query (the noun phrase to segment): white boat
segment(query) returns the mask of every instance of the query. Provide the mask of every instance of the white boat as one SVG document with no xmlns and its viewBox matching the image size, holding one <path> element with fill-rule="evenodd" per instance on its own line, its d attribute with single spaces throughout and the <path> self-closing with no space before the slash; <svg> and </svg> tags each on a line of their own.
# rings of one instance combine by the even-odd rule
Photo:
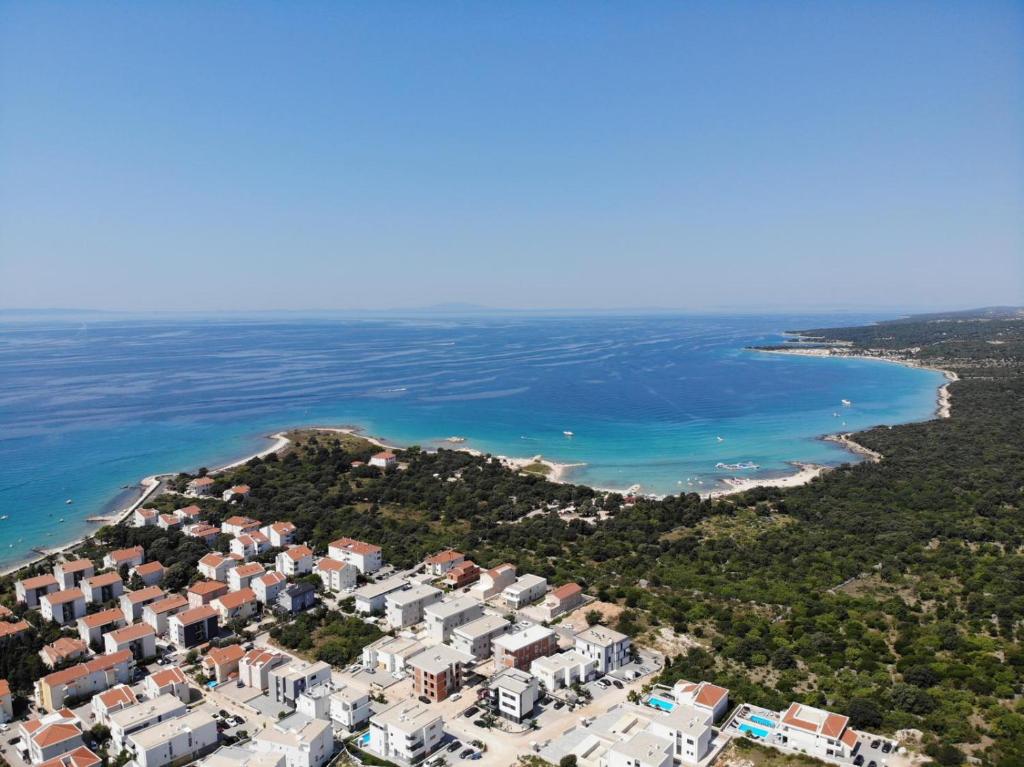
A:
<svg viewBox="0 0 1024 767">
<path fill-rule="evenodd" d="M 716 439 L 719 442 L 723 442 L 724 440 L 724 438 L 720 436 L 717 436 Z"/>
<path fill-rule="evenodd" d="M 0 515 L 0 521 L 9 519 L 8 518 L 8 515 Z"/>
<path fill-rule="evenodd" d="M 841 402 L 843 406 L 847 406 L 848 407 L 852 405 L 852 402 L 848 399 L 842 399 Z"/>
<path fill-rule="evenodd" d="M 450 443 L 454 443 L 456 444 L 463 443 L 467 440 L 463 437 L 459 436 L 451 436 L 446 439 Z"/>
<path fill-rule="evenodd" d="M 567 431 L 563 431 L 563 435 L 567 437 L 573 437 L 574 433 L 571 431 L 565 430 Z"/>
<path fill-rule="evenodd" d="M 66 499 L 65 503 L 68 505 L 72 504 L 73 502 L 73 500 L 69 498 L 70 499 Z"/>
</svg>

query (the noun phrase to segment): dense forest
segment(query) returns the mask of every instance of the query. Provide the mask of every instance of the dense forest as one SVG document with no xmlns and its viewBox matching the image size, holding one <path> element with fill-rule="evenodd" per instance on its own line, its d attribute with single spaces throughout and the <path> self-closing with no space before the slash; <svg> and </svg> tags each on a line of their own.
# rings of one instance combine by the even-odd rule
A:
<svg viewBox="0 0 1024 767">
<path fill-rule="evenodd" d="M 454 546 L 485 567 L 508 561 L 557 583 L 576 579 L 601 600 L 620 606 L 619 626 L 670 655 L 663 679 L 707 679 L 731 688 L 734 698 L 780 708 L 795 699 L 849 714 L 855 727 L 904 735 L 941 764 L 960 764 L 969 755 L 985 765 L 1024 765 L 1024 512 L 1024 317 L 1009 310 L 919 317 L 862 327 L 799 330 L 806 338 L 849 345 L 850 352 L 874 350 L 954 371 L 951 417 L 895 427 L 881 426 L 852 436 L 884 459 L 843 465 L 805 486 L 783 490 L 762 488 L 715 501 L 692 495 L 631 499 L 509 470 L 492 458 L 445 449 L 430 453 L 412 447 L 400 452 L 402 468 L 385 472 L 361 465 L 376 448 L 365 440 L 338 433 L 296 433 L 292 448 L 217 476 L 216 492 L 241 482 L 253 489 L 244 505 L 203 501 L 205 516 L 216 521 L 241 511 L 264 522 L 291 519 L 301 538 L 323 554 L 328 542 L 344 534 L 381 544 L 387 560 L 406 566 L 443 547 Z M 169 567 L 175 582 L 188 582 L 204 547 L 178 534 L 111 526 L 90 546 L 102 548 L 142 543 Z M 318 612 L 313 630 L 334 638 L 329 650 L 341 661 L 355 652 L 348 626 Z M 180 496 L 159 496 L 154 505 L 166 510 L 182 504 Z M 182 489 L 189 477 L 182 474 L 172 485 Z"/>
</svg>

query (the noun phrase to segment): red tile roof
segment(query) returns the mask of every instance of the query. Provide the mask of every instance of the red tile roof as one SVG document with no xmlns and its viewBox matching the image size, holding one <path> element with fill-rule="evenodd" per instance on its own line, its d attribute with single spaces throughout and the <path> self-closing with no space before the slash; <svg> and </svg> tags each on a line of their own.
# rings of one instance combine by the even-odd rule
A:
<svg viewBox="0 0 1024 767">
<path fill-rule="evenodd" d="M 83 558 L 81 559 L 60 563 L 58 564 L 62 572 L 67 573 L 79 572 L 93 567 L 93 563 L 88 559 Z"/>
<path fill-rule="evenodd" d="M 328 544 L 331 548 L 340 548 L 358 554 L 363 555 L 380 552 L 381 550 L 379 546 L 360 541 L 348 537 L 344 537 Z"/>
<path fill-rule="evenodd" d="M 229 610 L 235 609 L 245 604 L 256 600 L 255 594 L 251 588 L 244 588 L 237 591 L 224 595 L 218 598 L 220 605 Z"/>
<path fill-rule="evenodd" d="M 217 615 L 216 611 L 208 605 L 205 605 L 173 615 L 171 619 L 179 622 L 183 625 L 189 625 L 202 620 L 206 620 Z"/>
<path fill-rule="evenodd" d="M 149 601 L 155 601 L 164 596 L 164 591 L 158 586 L 150 586 L 145 588 L 134 591 L 128 591 L 123 594 L 121 598 L 126 598 L 129 603 L 134 604 Z"/>
<path fill-rule="evenodd" d="M 219 581 L 204 580 L 195 583 L 189 587 L 188 592 L 206 596 L 210 594 L 223 592 L 227 590 L 227 585 Z"/>
<path fill-rule="evenodd" d="M 101 763 L 101 759 L 93 752 L 88 748 L 84 746 L 80 746 L 72 751 L 49 760 L 42 763 L 39 767 L 94 767 Z"/>
<path fill-rule="evenodd" d="M 63 604 L 85 598 L 80 588 L 73 588 L 47 594 L 40 598 L 46 601 L 51 605 Z"/>
<path fill-rule="evenodd" d="M 457 562 L 464 559 L 464 555 L 461 553 L 451 549 L 447 549 L 425 559 L 425 564 L 431 565 L 438 564 L 443 564 L 451 562 Z"/>
<path fill-rule="evenodd" d="M 140 556 L 144 556 L 144 550 L 142 545 L 118 550 L 110 552 L 108 556 L 115 562 L 120 562 L 135 558 Z"/>
<path fill-rule="evenodd" d="M 84 616 L 78 620 L 88 628 L 98 628 L 109 624 L 116 621 L 124 621 L 123 611 L 118 608 L 111 608 L 100 612 Z"/>
<path fill-rule="evenodd" d="M 172 667 L 155 672 L 150 677 L 153 684 L 160 688 L 172 684 L 187 684 L 187 680 L 183 671 L 177 665 Z"/>
<path fill-rule="evenodd" d="M 14 622 L 0 622 L 0 639 L 16 635 L 28 630 L 30 628 L 30 624 L 24 620 Z"/>
<path fill-rule="evenodd" d="M 20 581 L 26 590 L 37 589 L 52 585 L 59 585 L 57 579 L 51 574 L 42 575 L 33 577 Z"/>
<path fill-rule="evenodd" d="M 84 583 L 88 584 L 90 587 L 97 588 L 112 585 L 115 583 L 124 583 L 118 572 L 110 572 L 104 573 L 85 579 Z"/>
<path fill-rule="evenodd" d="M 140 575 L 140 577 L 164 571 L 163 565 L 158 561 L 151 562 L 136 566 L 133 570 L 136 573 Z"/>
<path fill-rule="evenodd" d="M 302 545 L 291 547 L 284 552 L 285 555 L 291 559 L 297 561 L 307 557 L 311 557 L 313 553 L 309 547 Z"/>
<path fill-rule="evenodd" d="M 567 583 L 552 590 L 551 596 L 559 600 L 564 600 L 582 593 L 582 589 L 577 583 Z"/>
</svg>

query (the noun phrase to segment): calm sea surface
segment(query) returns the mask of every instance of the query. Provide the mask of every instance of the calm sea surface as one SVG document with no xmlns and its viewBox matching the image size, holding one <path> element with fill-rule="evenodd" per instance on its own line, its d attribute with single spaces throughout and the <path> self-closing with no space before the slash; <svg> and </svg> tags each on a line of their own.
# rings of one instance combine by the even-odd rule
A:
<svg viewBox="0 0 1024 767">
<path fill-rule="evenodd" d="M 76 538 L 91 528 L 84 518 L 124 506 L 130 498 L 122 488 L 149 474 L 223 464 L 266 447 L 265 434 L 298 425 L 356 425 L 395 443 L 433 445 L 451 435 L 465 435 L 468 446 L 496 453 L 586 463 L 571 476 L 581 482 L 624 489 L 637 482 L 645 491 L 663 493 L 712 489 L 723 476 L 784 474 L 793 460 L 833 464 L 851 460 L 849 454 L 817 437 L 831 432 L 926 419 L 934 412 L 939 373 L 874 361 L 806 358 L 743 351 L 745 345 L 778 342 L 786 328 L 856 323 L 877 317 L 773 316 L 756 317 L 593 317 L 381 320 L 18 322 L 0 323 L 0 515 L 0 566 L 26 558 L 34 546 L 49 547 Z M 715 464 L 757 463 L 757 470 L 721 470 Z"/>
</svg>

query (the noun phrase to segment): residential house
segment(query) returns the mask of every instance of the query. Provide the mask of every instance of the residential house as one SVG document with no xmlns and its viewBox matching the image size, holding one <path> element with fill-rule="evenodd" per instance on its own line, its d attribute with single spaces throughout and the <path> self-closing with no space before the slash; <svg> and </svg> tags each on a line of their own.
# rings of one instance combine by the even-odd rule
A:
<svg viewBox="0 0 1024 767">
<path fill-rule="evenodd" d="M 211 546 L 214 544 L 221 533 L 221 528 L 205 522 L 197 522 L 183 527 L 183 532 L 186 536 L 196 538 L 203 541 L 206 545 Z"/>
<path fill-rule="evenodd" d="M 259 563 L 247 563 L 234 568 L 228 571 L 227 580 L 229 591 L 239 591 L 243 589 L 251 587 L 253 580 L 267 573 L 263 564 Z"/>
<path fill-rule="evenodd" d="M 73 712 L 66 708 L 61 708 L 48 714 L 20 723 L 17 730 L 23 744 L 28 752 L 30 762 L 35 765 L 40 765 L 83 746 L 81 722 Z"/>
<path fill-rule="evenodd" d="M 385 612 L 388 623 L 393 628 L 403 628 L 423 621 L 423 611 L 425 607 L 438 601 L 442 598 L 442 593 L 439 589 L 423 584 L 414 584 L 405 589 L 388 594 L 385 599 Z"/>
<path fill-rule="evenodd" d="M 221 624 L 234 620 L 249 620 L 256 612 L 258 605 L 254 591 L 250 588 L 244 588 L 238 591 L 231 592 L 216 599 L 210 604 L 219 614 Z"/>
<path fill-rule="evenodd" d="M 157 697 L 111 713 L 108 718 L 112 742 L 117 753 L 126 748 L 128 736 L 159 723 L 182 716 L 186 713 L 186 705 L 173 695 L 162 695 Z"/>
<path fill-rule="evenodd" d="M 502 592 L 502 598 L 505 604 L 509 609 L 518 610 L 542 598 L 547 590 L 547 580 L 531 573 L 518 578 L 515 582 L 507 586 Z"/>
<path fill-rule="evenodd" d="M 185 525 L 193 524 L 199 522 L 202 514 L 202 509 L 197 505 L 194 504 L 174 510 L 175 516 Z"/>
<path fill-rule="evenodd" d="M 287 576 L 292 577 L 312 572 L 313 566 L 313 551 L 306 545 L 295 545 L 278 554 L 276 560 L 276 569 Z"/>
<path fill-rule="evenodd" d="M 684 680 L 678 680 L 673 686 L 673 697 L 677 703 L 691 705 L 698 709 L 704 710 L 712 715 L 712 721 L 717 722 L 725 715 L 729 707 L 729 690 L 705 681 L 694 683 Z"/>
<path fill-rule="evenodd" d="M 440 745 L 444 737 L 443 720 L 434 708 L 417 701 L 406 701 L 398 703 L 370 717 L 370 737 L 368 745 L 370 752 L 385 759 L 393 759 L 408 763 L 417 763 L 435 751 Z"/>
<path fill-rule="evenodd" d="M 711 741 L 713 736 L 712 716 L 709 712 L 687 704 L 678 703 L 670 712 L 662 711 L 650 713 L 650 720 L 647 726 L 648 731 L 669 741 L 671 745 L 671 753 L 675 763 L 694 767 L 704 761 L 711 749 Z"/>
<path fill-rule="evenodd" d="M 239 663 L 246 653 L 240 645 L 234 644 L 219 648 L 211 648 L 202 661 L 202 665 L 205 675 L 215 680 L 218 684 L 223 683 L 234 677 L 238 677 Z"/>
<path fill-rule="evenodd" d="M 118 627 L 126 625 L 124 614 L 120 608 L 112 608 L 84 616 L 77 621 L 77 626 L 81 640 L 90 646 L 100 646 L 103 634 Z"/>
<path fill-rule="evenodd" d="M 129 651 L 123 651 L 111 654 L 98 656 L 91 660 L 50 674 L 35 682 L 35 698 L 37 705 L 49 711 L 56 711 L 63 707 L 68 700 L 87 698 L 116 684 L 130 682 L 134 661 Z"/>
<path fill-rule="evenodd" d="M 216 552 L 212 552 L 203 556 L 199 561 L 197 567 L 198 571 L 207 579 L 216 581 L 227 582 L 227 572 L 240 564 L 239 560 L 233 557 L 228 557 Z"/>
<path fill-rule="evenodd" d="M 179 649 L 188 649 L 205 643 L 218 635 L 217 611 L 210 605 L 205 605 L 173 615 L 169 621 L 169 637 L 172 643 Z"/>
<path fill-rule="evenodd" d="M 86 614 L 86 604 L 84 595 L 80 588 L 72 588 L 45 594 L 40 600 L 40 613 L 44 619 L 53 621 L 61 625 L 65 625 L 74 622 Z"/>
<path fill-rule="evenodd" d="M 337 540 L 329 544 L 328 554 L 330 558 L 350 564 L 356 567 L 361 574 L 365 575 L 375 572 L 381 568 L 383 564 L 381 548 L 375 545 L 345 537 Z"/>
<path fill-rule="evenodd" d="M 554 631 L 541 625 L 531 624 L 513 632 L 499 636 L 492 641 L 492 649 L 496 669 L 511 667 L 528 671 L 534 660 L 558 652 L 557 636 Z"/>
<path fill-rule="evenodd" d="M 222 501 L 244 501 L 249 495 L 251 491 L 250 486 L 242 484 L 234 486 L 226 490 L 222 494 Z"/>
<path fill-rule="evenodd" d="M 17 637 L 26 632 L 31 628 L 30 624 L 25 620 L 13 621 L 15 622 L 0 621 L 0 644 L 10 639 Z"/>
<path fill-rule="evenodd" d="M 445 584 L 454 589 L 460 589 L 471 585 L 480 579 L 481 570 L 476 564 L 469 560 L 466 560 L 453 566 L 445 575 Z"/>
<path fill-rule="evenodd" d="M 139 767 L 167 767 L 174 764 L 185 764 L 213 750 L 218 744 L 218 733 L 216 722 L 210 714 L 201 709 L 196 709 L 183 716 L 166 721 L 132 734 L 128 739 L 129 750 L 134 754 L 134 762 Z"/>
<path fill-rule="evenodd" d="M 157 509 L 147 508 L 136 508 L 132 515 L 132 524 L 136 527 L 144 527 L 156 525 L 159 512 Z"/>
<path fill-rule="evenodd" d="M 295 583 L 285 586 L 279 593 L 276 600 L 276 608 L 288 614 L 294 614 L 311 608 L 317 603 L 316 588 L 310 583 Z"/>
<path fill-rule="evenodd" d="M 399 636 L 395 637 L 386 635 L 362 648 L 361 659 L 362 666 L 369 670 L 376 670 L 379 666 L 387 673 L 393 674 L 405 670 L 410 660 L 425 649 L 422 643 L 414 639 Z"/>
<path fill-rule="evenodd" d="M 145 560 L 144 548 L 140 545 L 138 546 L 116 550 L 107 553 L 103 561 L 103 567 L 116 570 L 123 566 L 130 568 L 142 564 Z"/>
<path fill-rule="evenodd" d="M 246 653 L 239 662 L 239 680 L 246 686 L 265 691 L 268 690 L 271 670 L 287 662 L 288 658 L 286 655 L 261 648 L 254 648 Z"/>
<path fill-rule="evenodd" d="M 554 589 L 545 597 L 543 602 L 537 609 L 542 619 L 546 621 L 550 621 L 579 607 L 583 602 L 583 590 L 577 583 L 568 583 Z"/>
<path fill-rule="evenodd" d="M 253 531 L 241 534 L 232 539 L 230 543 L 230 549 L 231 553 L 246 561 L 251 560 L 270 550 L 273 547 L 269 538 L 257 529 Z"/>
<path fill-rule="evenodd" d="M 540 696 L 540 684 L 537 678 L 525 671 L 514 668 L 505 668 L 494 675 L 488 683 L 489 699 L 491 710 L 497 715 L 518 723 L 532 716 L 537 702 Z"/>
<path fill-rule="evenodd" d="M 129 571 L 129 576 L 138 576 L 145 586 L 153 586 L 158 584 L 163 580 L 165 569 L 160 562 L 156 561 L 136 566 Z"/>
<path fill-rule="evenodd" d="M 492 569 L 481 572 L 477 583 L 471 587 L 469 594 L 482 601 L 486 601 L 499 594 L 508 586 L 516 581 L 516 569 L 514 565 L 508 563 L 504 563 Z"/>
<path fill-rule="evenodd" d="M 194 583 L 187 589 L 187 597 L 191 608 L 199 607 L 209 603 L 228 592 L 228 585 L 223 582 L 212 580 L 202 580 Z"/>
<path fill-rule="evenodd" d="M 345 686 L 330 693 L 329 715 L 332 722 L 339 727 L 350 732 L 354 732 L 368 721 L 372 712 L 370 696 L 366 692 L 349 686 Z"/>
<path fill-rule="evenodd" d="M 433 603 L 423 608 L 424 621 L 429 635 L 438 642 L 447 642 L 454 630 L 483 616 L 483 605 L 477 600 L 468 596 L 459 596 L 452 599 Z"/>
<path fill-rule="evenodd" d="M 445 645 L 441 644 L 429 648 L 415 655 L 408 660 L 408 665 L 414 672 L 414 690 L 417 696 L 425 696 L 433 702 L 439 702 L 461 689 L 463 681 L 463 667 L 474 660 L 471 656 L 461 653 Z"/>
<path fill-rule="evenodd" d="M 628 636 L 612 629 L 598 624 L 578 633 L 575 638 L 575 650 L 585 657 L 595 660 L 597 665 L 596 670 L 603 674 L 619 668 L 629 663 L 631 656 L 631 641 Z"/>
<path fill-rule="evenodd" d="M 258 753 L 280 754 L 285 760 L 285 767 L 322 767 L 334 756 L 334 743 L 331 725 L 328 721 L 312 718 L 300 713 L 296 713 L 262 729 L 253 737 L 252 748 Z"/>
<path fill-rule="evenodd" d="M 83 640 L 65 637 L 60 637 L 50 644 L 44 646 L 39 652 L 42 661 L 48 668 L 52 669 L 69 661 L 82 658 L 90 654 L 88 645 Z"/>
<path fill-rule="evenodd" d="M 258 531 L 261 525 L 260 521 L 241 515 L 236 515 L 230 517 L 222 522 L 221 528 L 223 533 L 235 536 Z"/>
<path fill-rule="evenodd" d="M 615 742 L 610 746 L 605 754 L 605 761 L 608 767 L 672 767 L 673 762 L 671 741 L 647 731 L 640 731 L 624 740 Z"/>
<path fill-rule="evenodd" d="M 124 591 L 124 585 L 121 577 L 115 570 L 85 578 L 81 584 L 81 589 L 88 604 L 101 604 L 120 598 Z"/>
<path fill-rule="evenodd" d="M 562 688 L 568 688 L 578 683 L 585 683 L 594 677 L 596 673 L 596 660 L 586 657 L 576 651 L 572 650 L 536 659 L 530 664 L 530 671 L 544 686 L 549 692 Z"/>
<path fill-rule="evenodd" d="M 276 702 L 294 705 L 300 693 L 309 688 L 329 682 L 331 678 L 331 669 L 329 665 L 321 661 L 309 662 L 299 659 L 294 659 L 285 665 L 277 665 L 269 669 L 268 676 L 268 695 Z"/>
<path fill-rule="evenodd" d="M 171 616 L 189 609 L 188 598 L 179 594 L 175 594 L 146 605 L 144 609 L 142 618 L 143 622 L 151 626 L 161 637 L 168 632 L 168 621 Z"/>
<path fill-rule="evenodd" d="M 428 572 L 435 577 L 439 577 L 443 576 L 447 573 L 455 566 L 465 561 L 465 556 L 460 552 L 451 549 L 447 549 L 428 557 L 424 560 L 424 564 Z"/>
<path fill-rule="evenodd" d="M 60 562 L 55 565 L 53 571 L 55 577 L 63 590 L 78 588 L 84 579 L 94 575 L 95 568 L 91 560 L 84 558 L 70 561 Z"/>
<path fill-rule="evenodd" d="M 178 666 L 172 666 L 155 672 L 146 677 L 143 683 L 143 689 L 148 699 L 153 699 L 165 695 L 173 696 L 184 703 L 189 703 L 191 698 L 191 692 L 185 672 Z"/>
<path fill-rule="evenodd" d="M 848 717 L 810 706 L 793 702 L 782 714 L 777 732 L 782 741 L 788 748 L 803 752 L 813 757 L 834 761 L 849 758 L 858 743 L 857 733 L 850 727 Z"/>
<path fill-rule="evenodd" d="M 98 724 L 109 726 L 109 715 L 138 703 L 138 699 L 132 688 L 126 684 L 120 684 L 94 696 L 91 701 L 91 707 L 95 719 Z"/>
<path fill-rule="evenodd" d="M 379 614 L 384 610 L 387 596 L 406 587 L 407 583 L 405 579 L 396 576 L 382 581 L 367 584 L 356 589 L 353 593 L 356 612 L 364 614 Z"/>
<path fill-rule="evenodd" d="M 145 607 L 164 598 L 166 593 L 159 586 L 152 586 L 133 591 L 127 591 L 122 594 L 119 600 L 126 623 L 134 623 L 141 619 Z"/>
<path fill-rule="evenodd" d="M 134 660 L 139 662 L 156 656 L 156 631 L 151 624 L 139 623 L 110 631 L 103 636 L 105 652 L 109 654 L 126 650 L 130 651 Z"/>
<path fill-rule="evenodd" d="M 492 653 L 492 643 L 495 638 L 507 633 L 511 625 L 507 620 L 494 615 L 486 615 L 452 630 L 449 643 L 456 650 L 471 655 L 479 661 L 491 657 Z"/>
<path fill-rule="evenodd" d="M 188 482 L 186 486 L 187 493 L 194 496 L 207 496 L 212 494 L 213 490 L 214 480 L 208 476 L 202 476 L 194 479 Z"/>
<path fill-rule="evenodd" d="M 296 527 L 293 523 L 286 521 L 279 521 L 261 528 L 260 532 L 268 538 L 274 548 L 283 548 L 293 544 L 296 532 Z"/>
<path fill-rule="evenodd" d="M 45 574 L 17 581 L 15 585 L 16 601 L 25 604 L 30 608 L 38 608 L 40 597 L 61 590 L 59 581 L 51 574 Z"/>
<path fill-rule="evenodd" d="M 369 461 L 369 465 L 377 468 L 386 469 L 396 467 L 398 463 L 397 456 L 393 453 L 389 451 L 384 451 L 374 454 Z"/>
<path fill-rule="evenodd" d="M 92 751 L 87 746 L 80 746 L 71 751 L 53 758 L 42 763 L 39 767 L 99 767 L 102 761 L 101 758 Z"/>
<path fill-rule="evenodd" d="M 314 570 L 321 580 L 325 589 L 335 593 L 355 588 L 357 581 L 357 569 L 352 565 L 327 557 L 323 557 L 316 564 Z"/>
<path fill-rule="evenodd" d="M 256 578 L 251 582 L 250 586 L 253 590 L 259 603 L 265 605 L 270 605 L 275 604 L 278 596 L 282 590 L 287 584 L 287 578 L 282 572 L 272 571 Z"/>
<path fill-rule="evenodd" d="M 162 529 L 166 530 L 177 529 L 182 525 L 181 519 L 176 514 L 170 513 L 165 514 L 160 514 L 157 519 L 157 526 Z"/>
</svg>

